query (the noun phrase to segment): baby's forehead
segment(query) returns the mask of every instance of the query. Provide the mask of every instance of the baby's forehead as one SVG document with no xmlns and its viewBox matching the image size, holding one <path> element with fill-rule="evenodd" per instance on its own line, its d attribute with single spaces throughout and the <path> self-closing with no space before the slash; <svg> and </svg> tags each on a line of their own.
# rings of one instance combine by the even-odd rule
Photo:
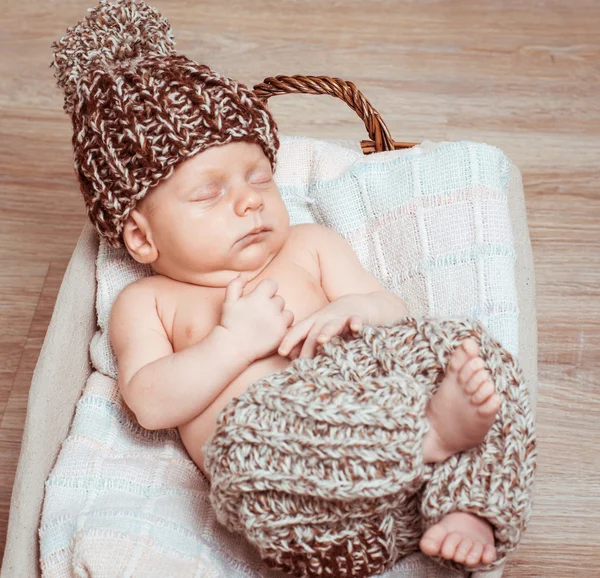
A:
<svg viewBox="0 0 600 578">
<path fill-rule="evenodd" d="M 188 188 L 198 183 L 201 178 L 203 183 L 206 179 L 221 179 L 235 176 L 236 173 L 245 174 L 254 169 L 269 170 L 272 166 L 261 146 L 255 143 L 237 142 L 224 145 L 211 147 L 199 152 L 178 164 L 170 175 L 157 185 L 156 189 L 170 193 L 174 191 L 184 194 Z"/>
<path fill-rule="evenodd" d="M 241 142 L 239 143 L 231 143 L 224 145 L 212 147 L 196 154 L 182 163 L 182 167 L 184 166 L 196 172 L 232 172 L 249 165 L 254 165 L 262 162 L 270 164 L 269 160 L 262 149 L 258 144 Z"/>
<path fill-rule="evenodd" d="M 259 166 L 269 167 L 272 164 L 259 146 L 258 151 L 250 149 L 225 150 L 220 151 L 216 154 L 211 154 L 211 149 L 202 152 L 186 160 L 175 170 L 182 178 L 204 176 L 228 175 L 240 172 L 245 172 L 250 169 Z"/>
</svg>

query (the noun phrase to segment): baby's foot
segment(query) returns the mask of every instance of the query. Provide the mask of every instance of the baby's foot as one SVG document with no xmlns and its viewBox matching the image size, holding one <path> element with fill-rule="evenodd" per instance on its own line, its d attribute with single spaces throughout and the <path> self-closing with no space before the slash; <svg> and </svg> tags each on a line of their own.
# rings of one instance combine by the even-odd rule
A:
<svg viewBox="0 0 600 578">
<path fill-rule="evenodd" d="M 431 428 L 425 438 L 423 448 L 425 462 L 442 462 L 453 454 L 473 448 L 481 442 L 494 421 L 501 404 L 501 399 L 495 392 L 495 388 L 486 369 L 484 360 L 478 356 L 479 347 L 473 339 L 466 339 L 453 352 L 445 375 L 437 391 L 428 403 L 426 412 Z"/>
<path fill-rule="evenodd" d="M 420 541 L 420 548 L 422 552 L 430 556 L 437 556 L 469 566 L 488 565 L 494 561 L 496 556 L 493 531 L 489 523 L 483 519 L 472 514 L 461 512 L 454 512 L 447 515 L 436 524 L 427 530 Z"/>
</svg>

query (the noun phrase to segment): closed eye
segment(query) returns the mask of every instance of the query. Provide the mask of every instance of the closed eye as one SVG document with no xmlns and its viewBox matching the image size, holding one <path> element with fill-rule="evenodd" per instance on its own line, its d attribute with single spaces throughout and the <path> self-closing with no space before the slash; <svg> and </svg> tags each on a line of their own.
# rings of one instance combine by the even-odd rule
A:
<svg viewBox="0 0 600 578">
<path fill-rule="evenodd" d="M 222 192 L 222 187 L 220 184 L 215 182 L 216 183 L 211 183 L 203 184 L 195 188 L 192 200 L 196 201 L 200 201 L 209 198 L 213 198 L 218 195 Z"/>
<path fill-rule="evenodd" d="M 213 200 L 221 196 L 221 192 L 222 191 L 218 190 L 210 192 L 206 192 L 198 195 L 194 195 L 190 200 L 192 202 L 201 202 L 206 201 Z"/>
<path fill-rule="evenodd" d="M 255 177 L 257 178 L 250 181 L 255 184 L 262 184 L 271 182 L 274 178 L 270 175 L 262 175 Z"/>
</svg>

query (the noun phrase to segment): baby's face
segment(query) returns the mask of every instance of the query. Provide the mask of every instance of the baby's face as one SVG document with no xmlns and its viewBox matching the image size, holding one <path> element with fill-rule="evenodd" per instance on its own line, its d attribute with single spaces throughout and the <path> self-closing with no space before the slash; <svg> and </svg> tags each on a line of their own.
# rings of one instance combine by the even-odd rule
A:
<svg viewBox="0 0 600 578">
<path fill-rule="evenodd" d="M 155 248 L 145 257 L 132 253 L 126 225 L 124 237 L 131 254 L 139 261 L 151 263 L 155 271 L 177 280 L 208 286 L 223 287 L 241 271 L 258 274 L 272 259 L 284 244 L 289 232 L 289 216 L 273 178 L 270 162 L 257 143 L 237 142 L 221 146 L 216 146 L 196 155 L 180 164 L 169 178 L 158 185 L 136 207 L 147 224 L 147 242 Z M 254 237 L 243 239 L 252 229 L 265 226 L 268 231 Z"/>
</svg>

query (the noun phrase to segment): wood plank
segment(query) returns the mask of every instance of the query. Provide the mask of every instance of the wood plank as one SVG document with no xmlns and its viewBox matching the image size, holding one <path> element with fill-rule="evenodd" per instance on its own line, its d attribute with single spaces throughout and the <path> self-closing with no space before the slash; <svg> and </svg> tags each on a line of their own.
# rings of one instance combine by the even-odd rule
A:
<svg viewBox="0 0 600 578">
<path fill-rule="evenodd" d="M 51 263 L 44 281 L 26 340 L 22 350 L 22 354 L 18 369 L 15 375 L 9 399 L 3 416 L 0 422 L 0 432 L 9 429 L 14 429 L 22 432 L 23 428 L 29 390 L 35 367 L 53 311 L 58 292 L 68 263 L 63 261 Z"/>
<path fill-rule="evenodd" d="M 10 505 L 11 493 L 17 466 L 26 414 L 29 390 L 34 370 L 52 314 L 57 295 L 68 263 L 63 261 L 50 264 L 39 292 L 35 309 L 24 344 L 20 348 L 20 360 L 10 388 L 0 387 L 0 394 L 9 395 L 0 423 L 0 438 L 4 441 L 0 442 L 0 552 L 4 551 L 6 536 L 6 526 Z"/>
<path fill-rule="evenodd" d="M 22 433 L 17 430 L 1 430 L 0 441 L 0 551 L 3 557 L 6 540 L 6 530 L 8 522 L 10 498 L 12 493 L 12 487 L 20 452 Z"/>
<path fill-rule="evenodd" d="M 0 325 L 2 329 L 0 333 L 0 420 L 4 414 L 18 367 L 23 353 L 23 349 L 28 335 L 43 283 L 48 270 L 48 263 L 36 262 L 24 264 L 15 258 L 10 260 L 0 258 Z"/>
</svg>

